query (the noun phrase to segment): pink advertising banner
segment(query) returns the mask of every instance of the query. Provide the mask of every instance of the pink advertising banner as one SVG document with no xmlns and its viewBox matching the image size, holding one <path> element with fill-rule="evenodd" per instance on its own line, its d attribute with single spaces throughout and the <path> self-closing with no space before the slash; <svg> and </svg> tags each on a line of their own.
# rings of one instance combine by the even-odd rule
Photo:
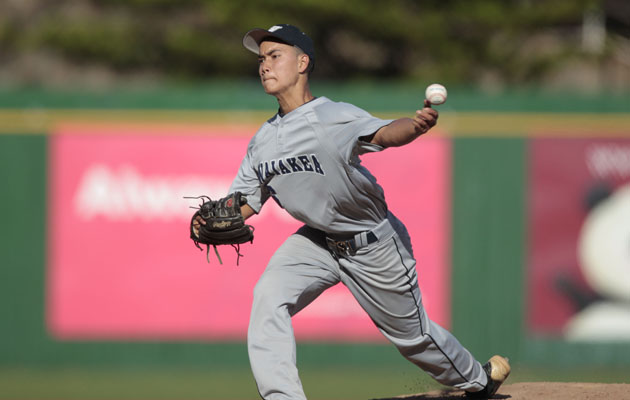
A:
<svg viewBox="0 0 630 400">
<path fill-rule="evenodd" d="M 256 227 L 254 243 L 242 245 L 240 265 L 236 267 L 236 254 L 229 245 L 218 248 L 225 265 L 220 265 L 211 250 L 210 264 L 189 238 L 189 220 L 198 201 L 182 198 L 204 194 L 217 198 L 225 195 L 245 153 L 249 137 L 255 129 L 222 136 L 218 127 L 208 126 L 200 136 L 198 127 L 191 131 L 185 126 L 163 129 L 159 135 L 152 135 L 149 127 L 136 126 L 62 125 L 51 138 L 50 155 L 49 258 L 47 288 L 47 326 L 53 337 L 64 340 L 188 339 L 241 340 L 246 337 L 253 287 L 275 249 L 301 225 L 270 200 L 259 214 L 248 220 Z M 426 137 L 406 147 L 364 156 L 364 162 L 378 178 L 386 193 L 390 209 L 406 223 L 412 237 L 424 302 L 430 316 L 442 325 L 449 326 L 449 284 L 450 142 L 445 139 Z M 380 334 L 343 285 L 337 285 L 326 292 L 293 319 L 297 339 L 381 341 Z"/>
<path fill-rule="evenodd" d="M 530 332 L 538 336 L 560 337 L 576 341 L 630 340 L 630 139 L 597 139 L 541 138 L 530 141 L 529 196 L 529 243 L 528 324 Z"/>
</svg>

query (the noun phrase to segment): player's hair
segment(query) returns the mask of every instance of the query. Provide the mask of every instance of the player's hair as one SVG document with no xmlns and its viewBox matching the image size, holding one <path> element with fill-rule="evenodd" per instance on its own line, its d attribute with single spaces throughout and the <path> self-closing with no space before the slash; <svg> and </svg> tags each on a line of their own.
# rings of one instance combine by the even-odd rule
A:
<svg viewBox="0 0 630 400">
<path fill-rule="evenodd" d="M 306 71 L 309 77 L 314 69 L 315 65 L 315 63 L 313 59 L 309 56 L 309 63 Z M 302 49 L 297 46 L 294 45 L 293 47 L 295 47 L 298 57 L 299 56 L 303 54 L 306 54 Z"/>
</svg>

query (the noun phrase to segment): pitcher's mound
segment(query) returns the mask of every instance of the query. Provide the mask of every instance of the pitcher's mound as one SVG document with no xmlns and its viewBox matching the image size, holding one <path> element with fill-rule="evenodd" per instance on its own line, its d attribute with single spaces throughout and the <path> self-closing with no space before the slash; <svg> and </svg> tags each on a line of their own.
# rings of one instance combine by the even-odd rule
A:
<svg viewBox="0 0 630 400">
<path fill-rule="evenodd" d="M 539 399 L 562 400 L 601 399 L 609 399 L 630 400 L 630 384 L 575 383 L 553 382 L 536 382 L 530 383 L 522 382 L 524 383 L 506 384 L 502 385 L 498 392 L 492 399 L 526 400 Z M 377 400 L 461 400 L 466 398 L 464 394 L 461 390 L 447 390 L 445 391 L 437 391 L 420 394 L 403 396 Z"/>
</svg>

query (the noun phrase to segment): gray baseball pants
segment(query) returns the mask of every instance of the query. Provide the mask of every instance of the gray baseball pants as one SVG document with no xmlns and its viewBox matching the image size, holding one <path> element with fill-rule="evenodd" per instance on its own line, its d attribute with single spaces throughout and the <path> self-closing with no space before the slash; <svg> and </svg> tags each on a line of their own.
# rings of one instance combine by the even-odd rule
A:
<svg viewBox="0 0 630 400">
<path fill-rule="evenodd" d="M 481 391 L 488 381 L 480 363 L 446 330 L 430 320 L 423 309 L 409 236 L 404 225 L 389 213 L 389 217 L 374 230 L 378 241 L 358 249 L 354 255 L 338 256 L 328 249 L 323 232 L 305 226 L 292 235 L 279 247 L 256 285 L 248 333 L 248 349 L 251 366 L 261 397 L 266 400 L 298 400 L 306 399 L 298 374 L 296 363 L 296 347 L 291 318 L 314 300 L 325 290 L 340 282 L 346 286 L 386 338 L 394 344 L 402 355 L 442 384 L 466 390 Z"/>
</svg>

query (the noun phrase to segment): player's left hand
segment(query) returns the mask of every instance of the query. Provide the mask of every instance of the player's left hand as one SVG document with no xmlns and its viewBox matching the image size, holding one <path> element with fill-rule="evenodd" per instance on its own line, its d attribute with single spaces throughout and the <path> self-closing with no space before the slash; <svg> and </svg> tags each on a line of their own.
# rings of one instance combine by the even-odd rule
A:
<svg viewBox="0 0 630 400">
<path fill-rule="evenodd" d="M 417 110 L 412 120 L 417 133 L 421 134 L 425 133 L 434 126 L 436 125 L 437 121 L 439 115 L 437 110 L 433 109 L 429 100 L 424 99 L 424 106 L 421 110 Z"/>
<path fill-rule="evenodd" d="M 199 231 L 202 225 L 206 225 L 206 221 L 199 215 L 195 214 L 195 215 L 192 221 L 192 232 L 198 239 L 199 235 Z"/>
</svg>

